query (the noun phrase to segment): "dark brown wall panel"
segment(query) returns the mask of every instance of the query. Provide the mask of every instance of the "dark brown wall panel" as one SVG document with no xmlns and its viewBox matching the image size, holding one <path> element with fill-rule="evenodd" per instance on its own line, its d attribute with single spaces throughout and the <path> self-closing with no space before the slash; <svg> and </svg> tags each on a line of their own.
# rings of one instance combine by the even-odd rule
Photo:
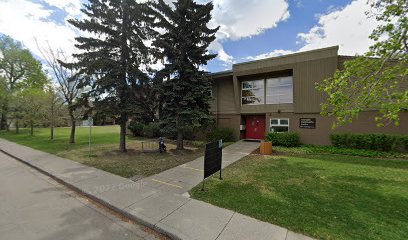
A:
<svg viewBox="0 0 408 240">
<path fill-rule="evenodd" d="M 227 114 L 238 113 L 235 104 L 234 94 L 233 83 L 232 78 L 230 79 L 224 79 L 220 81 L 217 82 L 217 86 L 218 90 L 217 93 L 218 109 L 218 113 L 223 114 Z"/>
<path fill-rule="evenodd" d="M 239 140 L 240 138 L 240 129 L 241 119 L 241 115 L 237 114 L 220 114 L 222 115 L 218 115 L 217 123 L 217 127 L 222 128 L 229 128 L 233 130 L 234 132 L 234 136 L 235 140 Z"/>
<path fill-rule="evenodd" d="M 328 78 L 333 76 L 334 73 L 337 68 L 338 60 L 337 56 L 305 62 L 300 62 L 295 65 L 293 70 L 294 86 L 294 113 L 319 113 L 321 109 L 320 104 L 324 101 L 325 97 L 323 93 L 318 91 L 316 88 L 316 83 L 319 83 Z"/>
</svg>

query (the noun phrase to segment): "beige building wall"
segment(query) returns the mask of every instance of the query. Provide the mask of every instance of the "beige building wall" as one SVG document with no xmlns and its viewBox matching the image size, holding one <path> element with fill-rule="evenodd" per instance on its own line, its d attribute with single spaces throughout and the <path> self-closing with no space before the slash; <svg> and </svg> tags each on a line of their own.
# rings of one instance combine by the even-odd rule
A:
<svg viewBox="0 0 408 240">
<path fill-rule="evenodd" d="M 266 116 L 266 122 L 268 127 L 271 118 L 289 118 L 289 131 L 299 133 L 302 143 L 306 144 L 327 145 L 331 145 L 330 134 L 335 133 L 383 133 L 404 135 L 408 135 L 408 113 L 406 112 L 400 114 L 400 125 L 396 126 L 391 124 L 384 127 L 377 127 L 376 125 L 375 118 L 379 112 L 371 111 L 368 112 L 362 112 L 359 117 L 351 123 L 334 129 L 332 129 L 333 118 L 322 116 L 319 114 L 313 114 L 279 113 L 268 113 Z M 299 128 L 299 118 L 316 118 L 316 129 L 311 129 Z M 266 129 L 267 134 L 270 129 Z"/>
<path fill-rule="evenodd" d="M 337 69 L 341 68 L 345 60 L 351 59 L 351 57 L 337 56 L 338 46 L 311 51 L 234 65 L 232 71 L 219 73 L 212 76 L 213 82 L 212 92 L 214 99 L 211 104 L 211 111 L 215 116 L 218 127 L 234 129 L 236 139 L 240 139 L 240 127 L 246 115 L 266 115 L 266 132 L 269 132 L 270 118 L 290 118 L 290 131 L 299 133 L 302 143 L 326 145 L 330 144 L 330 134 L 334 132 L 361 133 L 375 133 L 408 134 L 408 112 L 401 113 L 400 126 L 376 127 L 375 118 L 377 111 L 367 111 L 360 114 L 359 118 L 352 123 L 332 130 L 332 118 L 320 116 L 320 104 L 325 101 L 325 96 L 315 88 L 316 83 L 332 76 Z M 281 104 L 241 105 L 241 85 L 244 80 L 254 80 L 287 75 L 293 75 L 293 104 Z M 299 118 L 316 118 L 316 129 L 307 129 L 299 128 Z"/>
</svg>

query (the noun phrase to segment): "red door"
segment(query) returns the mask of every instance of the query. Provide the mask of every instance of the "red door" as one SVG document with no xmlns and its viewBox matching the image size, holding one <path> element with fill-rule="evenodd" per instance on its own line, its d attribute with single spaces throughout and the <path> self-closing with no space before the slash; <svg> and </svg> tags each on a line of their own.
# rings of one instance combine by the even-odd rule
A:
<svg viewBox="0 0 408 240">
<path fill-rule="evenodd" d="M 265 116 L 260 116 L 262 115 L 256 116 L 246 116 L 246 138 L 249 139 L 264 139 L 265 137 Z"/>
</svg>

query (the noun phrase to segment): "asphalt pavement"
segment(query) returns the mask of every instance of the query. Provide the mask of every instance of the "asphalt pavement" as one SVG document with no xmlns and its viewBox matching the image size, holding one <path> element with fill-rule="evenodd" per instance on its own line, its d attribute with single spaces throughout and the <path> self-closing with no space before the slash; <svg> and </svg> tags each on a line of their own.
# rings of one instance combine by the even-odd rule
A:
<svg viewBox="0 0 408 240">
<path fill-rule="evenodd" d="M 132 239 L 136 240 L 149 239 L 160 239 L 161 236 L 157 235 L 153 231 L 125 219 L 81 196 L 50 178 L 4 154 L 0 152 L 0 239 L 14 240 L 29 239 L 53 240 L 58 239 L 82 240 L 95 239 L 103 240 L 106 239 Z"/>
</svg>

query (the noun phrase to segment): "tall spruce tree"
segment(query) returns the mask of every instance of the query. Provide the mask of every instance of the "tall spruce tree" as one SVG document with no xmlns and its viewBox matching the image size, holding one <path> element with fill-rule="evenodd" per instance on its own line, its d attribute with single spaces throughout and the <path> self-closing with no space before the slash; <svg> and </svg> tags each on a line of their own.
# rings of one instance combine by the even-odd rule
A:
<svg viewBox="0 0 408 240">
<path fill-rule="evenodd" d="M 126 124 L 134 109 L 133 101 L 135 96 L 132 90 L 132 86 L 139 83 L 140 79 L 145 79 L 145 74 L 140 70 L 142 64 L 146 63 L 149 49 L 144 43 L 149 37 L 149 30 L 145 14 L 147 6 L 134 0 L 89 0 L 81 11 L 88 17 L 82 20 L 68 20 L 71 24 L 79 29 L 88 33 L 88 36 L 84 36 L 76 38 L 77 42 L 76 46 L 82 53 L 73 55 L 77 58 L 77 67 L 80 68 L 80 72 L 89 76 L 85 80 L 79 87 L 86 85 L 93 87 L 88 95 L 94 100 L 95 106 L 104 105 L 104 109 L 109 109 L 112 116 L 118 116 L 118 121 L 120 125 L 120 144 L 119 151 L 126 152 Z"/>
<path fill-rule="evenodd" d="M 200 127 L 211 119 L 209 111 L 209 102 L 211 98 L 209 94 L 211 87 L 205 71 L 200 70 L 199 66 L 206 65 L 209 60 L 213 59 L 217 55 L 208 53 L 208 47 L 215 39 L 215 34 L 219 28 L 212 29 L 207 26 L 211 18 L 211 12 L 214 6 L 211 2 L 204 4 L 199 4 L 192 0 L 178 0 L 173 2 L 174 6 L 170 6 L 162 0 L 151 3 L 151 5 L 156 17 L 155 26 L 164 30 L 153 42 L 153 46 L 157 47 L 158 51 L 157 57 L 164 60 L 165 66 L 163 71 L 167 77 L 162 86 L 162 92 L 163 108 L 161 112 L 161 122 L 167 129 L 171 129 L 177 132 L 177 150 L 183 149 L 183 134 L 187 127 Z"/>
</svg>

